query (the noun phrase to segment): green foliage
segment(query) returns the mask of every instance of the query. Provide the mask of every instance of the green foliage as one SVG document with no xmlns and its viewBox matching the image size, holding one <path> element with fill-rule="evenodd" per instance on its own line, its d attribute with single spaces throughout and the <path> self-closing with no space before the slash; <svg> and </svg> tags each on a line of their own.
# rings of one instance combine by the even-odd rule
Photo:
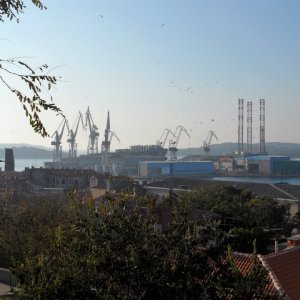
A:
<svg viewBox="0 0 300 300">
<path fill-rule="evenodd" d="M 232 246 L 235 251 L 252 252 L 252 241 L 257 239 L 257 248 L 259 253 L 267 253 L 267 247 L 272 243 L 272 238 L 281 236 L 289 232 L 291 225 L 288 217 L 289 207 L 285 205 L 281 205 L 273 199 L 267 198 L 256 197 L 248 191 L 239 190 L 232 187 L 217 185 L 204 188 L 200 188 L 193 191 L 184 193 L 181 197 L 195 206 L 208 211 L 218 214 L 222 224 L 221 228 L 225 233 L 228 241 Z"/>
<path fill-rule="evenodd" d="M 71 200 L 39 200 L 2 202 L 0 209 L 0 256 L 5 267 L 11 268 L 17 276 L 19 298 L 52 299 L 224 299 L 224 295 L 231 295 L 231 299 L 241 299 L 236 296 L 247 290 L 248 299 L 255 294 L 257 299 L 266 292 L 257 288 L 256 284 L 263 286 L 267 281 L 265 273 L 246 274 L 240 274 L 229 257 L 224 244 L 224 240 L 214 221 L 204 218 L 190 219 L 192 206 L 188 201 L 174 200 L 171 205 L 172 217 L 169 226 L 162 231 L 156 229 L 157 216 L 152 203 L 144 198 L 129 201 L 124 195 L 118 200 L 107 197 L 107 201 L 99 205 L 96 213 L 94 201 L 87 196 L 82 197 L 75 193 L 71 193 Z M 211 247 L 204 249 L 212 240 Z"/>
<path fill-rule="evenodd" d="M 1 0 L 0 3 L 0 21 L 4 22 L 4 17 L 8 18 L 10 20 L 16 20 L 18 23 L 19 21 L 18 15 L 24 12 L 24 10 L 26 6 L 22 0 Z M 46 8 L 40 0 L 32 0 L 33 4 L 40 9 L 46 9 Z"/>
<path fill-rule="evenodd" d="M 12 200 L 6 201 L 1 198 L 0 203 L 0 267 L 13 268 L 20 262 L 24 261 L 26 257 L 37 254 L 45 248 L 48 248 L 53 229 L 60 224 L 65 229 L 68 225 L 69 214 L 73 212 L 69 210 L 67 201 L 60 199 L 53 199 L 49 197 L 46 199 L 38 199 L 33 196 L 28 200 Z"/>
<path fill-rule="evenodd" d="M 35 69 L 30 66 L 26 63 L 15 58 L 9 59 L 0 59 L 0 79 L 5 86 L 18 98 L 23 108 L 30 125 L 36 133 L 40 134 L 43 137 L 49 136 L 40 118 L 41 111 L 46 110 L 50 110 L 60 115 L 63 115 L 61 109 L 53 103 L 52 97 L 50 95 L 50 100 L 46 100 L 45 95 L 49 94 L 49 90 L 55 85 L 56 85 L 59 78 L 55 76 L 51 76 L 46 73 L 48 66 L 45 64 Z M 22 0 L 0 0 L 0 21 L 4 22 L 4 16 L 11 20 L 19 21 L 18 15 L 24 12 L 26 6 Z M 46 7 L 38 0 L 32 0 L 32 3 L 40 9 L 45 9 Z M 16 88 L 17 83 L 22 83 L 27 92 L 22 91 L 20 88 Z"/>
</svg>

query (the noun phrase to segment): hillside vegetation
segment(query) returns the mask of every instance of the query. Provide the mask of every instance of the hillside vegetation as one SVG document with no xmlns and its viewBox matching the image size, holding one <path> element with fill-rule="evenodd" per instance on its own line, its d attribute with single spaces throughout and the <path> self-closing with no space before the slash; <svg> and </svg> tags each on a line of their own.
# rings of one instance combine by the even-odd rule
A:
<svg viewBox="0 0 300 300">
<path fill-rule="evenodd" d="M 296 143 L 289 143 L 271 142 L 266 144 L 266 149 L 268 154 L 275 155 L 287 155 L 293 157 L 300 157 L 300 144 Z M 238 147 L 237 143 L 222 143 L 220 144 L 212 144 L 210 147 L 210 155 L 216 156 L 217 155 L 234 154 Z M 179 156 L 198 155 L 203 155 L 205 154 L 201 148 L 191 148 L 181 149 L 177 152 Z M 259 153 L 259 144 L 253 144 L 253 153 Z M 246 144 L 244 147 L 246 148 Z"/>
</svg>

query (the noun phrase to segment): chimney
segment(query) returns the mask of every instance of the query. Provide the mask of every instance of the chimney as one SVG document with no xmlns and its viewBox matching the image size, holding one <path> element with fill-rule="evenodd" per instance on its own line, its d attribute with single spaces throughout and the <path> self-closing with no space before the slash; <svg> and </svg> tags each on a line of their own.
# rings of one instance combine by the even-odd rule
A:
<svg viewBox="0 0 300 300">
<path fill-rule="evenodd" d="M 247 153 L 250 154 L 252 153 L 252 103 L 253 102 L 249 101 L 247 103 Z"/>
<path fill-rule="evenodd" d="M 298 234 L 293 236 L 292 236 L 287 239 L 288 240 L 287 243 L 287 247 L 289 248 L 293 247 L 297 247 L 300 246 L 300 234 Z"/>
<path fill-rule="evenodd" d="M 265 101 L 264 99 L 260 99 L 260 154 L 266 154 L 265 141 Z"/>
<path fill-rule="evenodd" d="M 15 165 L 13 149 L 11 148 L 6 148 L 5 151 L 5 171 L 14 171 L 15 169 Z"/>
<path fill-rule="evenodd" d="M 243 117 L 244 111 L 244 99 L 239 98 L 238 101 L 238 151 L 237 151 L 239 155 L 242 155 L 244 151 L 243 146 L 243 133 L 244 115 Z"/>
</svg>

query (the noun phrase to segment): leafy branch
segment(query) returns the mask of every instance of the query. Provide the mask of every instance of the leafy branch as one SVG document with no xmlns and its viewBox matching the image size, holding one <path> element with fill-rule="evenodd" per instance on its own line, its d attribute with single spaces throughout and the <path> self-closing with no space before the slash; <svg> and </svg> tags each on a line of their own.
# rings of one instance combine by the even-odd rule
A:
<svg viewBox="0 0 300 300">
<path fill-rule="evenodd" d="M 57 84 L 58 77 L 45 74 L 45 70 L 49 67 L 45 64 L 38 68 L 38 73 L 26 63 L 16 58 L 12 58 L 10 59 L 0 59 L 0 79 L 5 86 L 14 94 L 15 94 L 21 103 L 30 124 L 34 131 L 44 137 L 49 136 L 40 118 L 41 111 L 48 110 L 54 111 L 59 115 L 63 115 L 61 109 L 53 103 L 52 98 L 50 94 L 50 101 L 45 100 L 43 96 L 44 91 L 49 91 L 53 86 Z M 15 20 L 18 24 L 20 20 L 18 16 L 23 13 L 26 7 L 23 0 L 0 0 L 0 21 L 3 22 L 7 17 L 10 21 Z M 26 88 L 30 90 L 29 94 L 23 92 L 9 83 L 8 79 L 9 77 L 13 78 L 13 82 L 20 81 L 25 84 Z M 30 0 L 38 9 L 46 9 L 46 7 L 41 0 Z M 20 72 L 13 71 L 17 68 Z"/>
<path fill-rule="evenodd" d="M 40 114 L 42 110 L 50 110 L 57 113 L 59 115 L 63 115 L 61 109 L 53 103 L 52 96 L 50 96 L 50 102 L 44 99 L 43 94 L 43 90 L 50 90 L 53 86 L 57 84 L 58 77 L 43 74 L 48 67 L 46 63 L 38 68 L 39 72 L 38 75 L 29 65 L 22 61 L 15 59 L 7 59 L 9 60 L 0 59 L 0 79 L 9 90 L 17 96 L 23 108 L 31 126 L 35 132 L 44 137 L 50 136 L 49 135 L 40 118 Z M 4 74 L 20 79 L 27 87 L 31 92 L 31 96 L 24 93 L 19 89 L 11 85 L 7 80 Z M 22 72 L 15 72 L 12 67 L 17 67 L 21 68 Z M 47 88 L 44 88 L 46 84 Z"/>
<path fill-rule="evenodd" d="M 26 6 L 22 0 L 0 0 L 0 21 L 4 22 L 4 17 L 7 17 L 10 21 L 15 20 L 18 24 L 20 20 L 18 17 L 19 14 L 23 13 Z M 48 9 L 44 6 L 40 0 L 32 0 L 32 3 L 37 7 L 42 10 L 43 9 Z"/>
</svg>

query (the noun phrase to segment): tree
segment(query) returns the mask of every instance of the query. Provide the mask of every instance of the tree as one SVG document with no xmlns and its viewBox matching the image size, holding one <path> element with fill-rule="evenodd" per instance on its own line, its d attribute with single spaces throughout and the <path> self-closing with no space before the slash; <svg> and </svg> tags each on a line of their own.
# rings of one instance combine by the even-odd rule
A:
<svg viewBox="0 0 300 300">
<path fill-rule="evenodd" d="M 252 273 L 246 276 L 238 272 L 230 260 L 219 233 L 214 224 L 203 220 L 193 221 L 188 218 L 190 206 L 186 203 L 172 205 L 173 219 L 166 230 L 162 231 L 155 230 L 156 215 L 151 205 L 145 210 L 145 199 L 136 199 L 132 202 L 125 198 L 117 200 L 107 197 L 107 201 L 99 205 L 96 213 L 94 200 L 87 198 L 74 199 L 71 210 L 75 212 L 68 215 L 71 226 L 65 227 L 57 224 L 49 237 L 49 243 L 35 255 L 27 255 L 23 260 L 18 262 L 16 272 L 20 289 L 18 297 L 22 298 L 53 299 L 222 299 L 230 294 L 230 299 L 241 299 L 242 291 L 247 291 L 248 299 L 271 299 L 272 297 L 265 294 L 264 285 L 268 283 L 267 274 L 261 271 L 261 266 L 256 263 Z M 205 249 L 208 240 L 216 238 L 219 242 L 213 247 Z"/>
<path fill-rule="evenodd" d="M 215 185 L 207 187 L 196 189 L 190 192 L 186 192 L 178 197 L 190 202 L 193 206 L 218 214 L 222 224 L 222 229 L 226 235 L 228 241 L 235 251 L 252 252 L 252 244 L 253 240 L 257 240 L 257 249 L 258 253 L 269 253 L 267 248 L 270 244 L 271 240 L 278 236 L 283 236 L 291 230 L 291 224 L 288 213 L 290 207 L 278 203 L 274 199 L 262 197 L 257 197 L 251 193 L 228 186 L 219 185 Z"/>
<path fill-rule="evenodd" d="M 45 95 L 55 85 L 56 85 L 59 78 L 55 76 L 51 76 L 44 72 L 48 69 L 47 63 L 37 68 L 30 66 L 25 62 L 17 58 L 1 59 L 0 57 L 0 79 L 5 86 L 17 97 L 21 104 L 32 128 L 37 133 L 44 137 L 49 136 L 40 118 L 40 112 L 44 110 L 50 110 L 58 114 L 62 115 L 62 112 L 60 108 L 54 104 L 51 95 L 50 97 L 50 102 Z M 0 21 L 4 22 L 5 18 L 19 22 L 19 15 L 23 13 L 26 6 L 22 0 L 0 0 Z M 32 3 L 41 10 L 46 8 L 40 0 L 32 0 Z M 25 89 L 17 88 L 17 84 L 22 84 Z"/>
</svg>

